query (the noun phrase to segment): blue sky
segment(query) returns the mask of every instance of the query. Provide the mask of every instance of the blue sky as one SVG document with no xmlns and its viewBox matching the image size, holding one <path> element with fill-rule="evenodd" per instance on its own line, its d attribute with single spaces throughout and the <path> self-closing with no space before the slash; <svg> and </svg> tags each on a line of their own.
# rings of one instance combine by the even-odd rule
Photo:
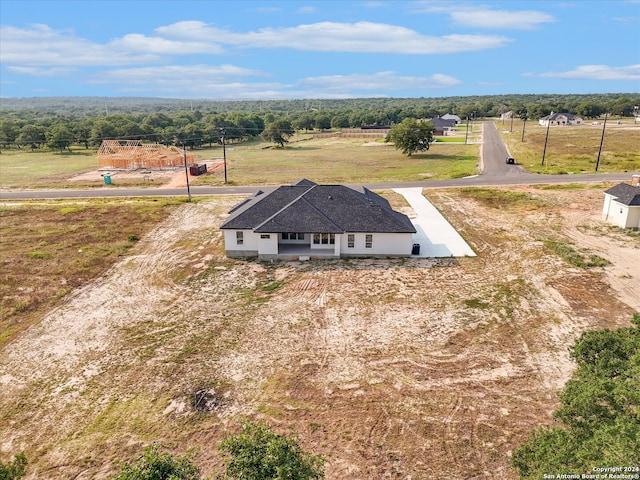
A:
<svg viewBox="0 0 640 480">
<path fill-rule="evenodd" d="M 432 97 L 532 93 L 587 93 L 640 92 L 640 0 L 460 1 L 456 0 L 400 1 L 222 1 L 174 1 L 170 0 L 122 1 L 0 0 L 0 97 L 65 96 L 131 96 L 235 100 L 388 97 Z"/>
</svg>

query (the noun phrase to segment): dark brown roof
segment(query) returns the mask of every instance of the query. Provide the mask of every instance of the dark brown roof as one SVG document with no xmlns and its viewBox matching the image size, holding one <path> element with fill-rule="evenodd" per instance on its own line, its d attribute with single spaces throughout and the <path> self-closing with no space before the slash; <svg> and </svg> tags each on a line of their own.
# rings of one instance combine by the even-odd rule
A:
<svg viewBox="0 0 640 480">
<path fill-rule="evenodd" d="M 358 190 L 341 185 L 319 185 L 306 179 L 295 184 L 279 187 L 268 193 L 262 192 L 257 193 L 232 209 L 229 218 L 222 224 L 221 229 L 251 229 L 258 233 L 333 233 L 356 232 L 389 233 L 415 233 L 415 228 L 407 216 L 393 210 L 387 200 L 365 188 Z"/>
<path fill-rule="evenodd" d="M 621 183 L 611 188 L 610 188 L 604 192 L 615 197 L 616 201 L 625 205 L 632 206 L 640 206 L 640 187 L 635 187 L 629 184 L 625 183 Z"/>
</svg>

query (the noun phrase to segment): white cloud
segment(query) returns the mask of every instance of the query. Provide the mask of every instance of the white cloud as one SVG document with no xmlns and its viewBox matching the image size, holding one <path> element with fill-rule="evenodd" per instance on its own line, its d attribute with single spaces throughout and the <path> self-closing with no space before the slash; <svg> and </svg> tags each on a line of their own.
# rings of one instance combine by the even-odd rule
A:
<svg viewBox="0 0 640 480">
<path fill-rule="evenodd" d="M 528 10 L 530 11 L 513 11 L 480 9 L 451 10 L 451 17 L 454 23 L 462 26 L 492 29 L 532 30 L 540 24 L 545 23 L 554 22 L 556 18 L 543 12 Z"/>
<path fill-rule="evenodd" d="M 394 72 L 381 72 L 370 74 L 332 75 L 328 76 L 308 77 L 291 84 L 259 81 L 253 82 L 245 81 L 248 76 L 256 78 L 267 76 L 262 72 L 248 70 L 231 65 L 222 65 L 214 67 L 206 65 L 198 65 L 186 66 L 173 65 L 169 66 L 120 69 L 102 72 L 86 83 L 114 85 L 120 92 L 133 93 L 142 93 L 151 91 L 170 96 L 182 94 L 200 97 L 235 99 L 246 98 L 350 98 L 366 96 L 387 96 L 389 92 L 415 89 L 428 90 L 450 87 L 462 83 L 457 79 L 448 75 L 436 74 L 427 77 L 401 76 Z"/>
<path fill-rule="evenodd" d="M 212 66 L 208 65 L 192 65 L 188 66 L 174 65 L 167 66 L 131 68 L 100 72 L 90 83 L 106 83 L 156 85 L 165 85 L 177 82 L 186 83 L 228 82 L 228 78 L 255 76 L 266 76 L 260 72 L 231 65 Z"/>
<path fill-rule="evenodd" d="M 323 90 L 328 91 L 340 91 L 344 92 L 353 91 L 370 91 L 374 90 L 385 91 L 395 91 L 411 89 L 429 89 L 449 87 L 462 83 L 454 77 L 441 74 L 435 74 L 428 77 L 406 76 L 400 76 L 393 72 L 380 72 L 373 74 L 330 75 L 328 76 L 308 77 L 299 82 L 303 87 Z"/>
<path fill-rule="evenodd" d="M 625 66 L 615 67 L 604 65 L 587 65 L 579 66 L 572 70 L 563 72 L 550 72 L 539 74 L 538 77 L 562 78 L 600 80 L 640 80 L 640 64 Z"/>
<path fill-rule="evenodd" d="M 159 37 L 150 37 L 139 34 L 128 34 L 121 38 L 110 42 L 108 46 L 120 51 L 126 51 L 131 53 L 136 52 L 159 55 L 170 55 L 175 56 L 187 53 L 192 54 L 219 54 L 223 52 L 222 48 L 214 43 L 208 42 L 181 42 Z"/>
<path fill-rule="evenodd" d="M 316 7 L 312 6 L 306 6 L 299 8 L 297 11 L 297 13 L 304 14 L 311 14 L 316 13 L 317 9 Z"/>
<path fill-rule="evenodd" d="M 177 23 L 156 29 L 156 35 L 181 39 L 185 46 L 191 43 L 214 42 L 218 44 L 246 48 L 273 49 L 279 48 L 312 51 L 362 53 L 425 54 L 435 54 L 471 51 L 501 47 L 511 40 L 503 36 L 493 35 L 449 35 L 440 37 L 426 36 L 405 27 L 371 22 L 342 23 L 332 22 L 322 22 L 283 28 L 267 28 L 244 33 L 237 33 L 211 26 L 199 21 L 190 21 Z"/>
<path fill-rule="evenodd" d="M 216 55 L 224 53 L 226 48 L 247 49 L 290 49 L 310 51 L 360 53 L 381 53 L 399 55 L 443 54 L 483 50 L 501 47 L 511 41 L 507 37 L 495 35 L 470 35 L 456 34 L 437 37 L 423 35 L 409 28 L 387 24 L 367 22 L 347 23 L 323 22 L 284 28 L 269 28 L 242 33 L 233 32 L 198 21 L 184 21 L 157 28 L 151 36 L 138 33 L 131 33 L 103 44 L 98 43 L 79 37 L 72 31 L 55 30 L 45 25 L 34 25 L 23 29 L 5 25 L 0 31 L 0 62 L 7 65 L 24 66 L 105 66 L 157 64 L 168 62 L 173 57 L 189 55 Z"/>
<path fill-rule="evenodd" d="M 435 13 L 448 15 L 454 24 L 466 27 L 489 29 L 512 30 L 531 30 L 543 23 L 556 22 L 555 18 L 547 13 L 535 10 L 520 10 L 516 11 L 502 10 L 495 10 L 481 4 L 430 1 L 416 2 L 415 11 L 422 13 Z"/>
<path fill-rule="evenodd" d="M 72 31 L 62 31 L 54 30 L 45 25 L 33 25 L 28 29 L 22 29 L 9 26 L 0 26 L 0 62 L 8 65 L 35 66 L 69 66 L 73 65 L 84 66 L 103 66 L 126 65 L 152 62 L 161 59 L 156 55 L 143 52 L 138 50 L 132 51 L 114 44 L 101 45 L 76 36 Z"/>
<path fill-rule="evenodd" d="M 163 95 L 189 95 L 200 98 L 224 98 L 228 99 L 245 98 L 251 98 L 255 92 L 274 91 L 280 90 L 284 86 L 276 83 L 261 82 L 249 83 L 237 79 L 248 77 L 255 77 L 266 76 L 261 72 L 246 69 L 231 65 L 210 66 L 206 65 L 193 65 L 189 66 L 171 65 L 170 66 L 121 69 L 102 72 L 87 82 L 94 84 L 112 84 L 119 92 L 134 93 L 156 92 Z"/>
<path fill-rule="evenodd" d="M 67 76 L 71 75 L 74 70 L 75 69 L 63 67 L 44 68 L 38 67 L 24 66 L 10 66 L 6 69 L 11 72 L 22 75 L 26 75 L 36 77 L 56 77 Z"/>
</svg>

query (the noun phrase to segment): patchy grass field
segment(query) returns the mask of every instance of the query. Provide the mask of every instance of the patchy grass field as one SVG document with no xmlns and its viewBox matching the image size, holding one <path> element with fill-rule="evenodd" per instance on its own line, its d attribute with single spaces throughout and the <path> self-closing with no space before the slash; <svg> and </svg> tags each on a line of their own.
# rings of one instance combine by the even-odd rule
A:
<svg viewBox="0 0 640 480">
<path fill-rule="evenodd" d="M 68 178 L 72 175 L 97 169 L 98 164 L 95 150 L 72 148 L 72 152 L 63 153 L 48 151 L 32 151 L 28 149 L 12 150 L 3 150 L 0 156 L 0 188 L 41 188 L 45 187 L 58 188 L 64 188 Z"/>
<path fill-rule="evenodd" d="M 286 184 L 307 176 L 317 182 L 352 183 L 455 178 L 476 174 L 479 161 L 479 145 L 449 144 L 433 144 L 429 151 L 406 157 L 390 144 L 370 142 L 360 139 L 342 139 L 338 138 L 314 139 L 309 135 L 298 135 L 284 149 L 256 140 L 227 146 L 228 180 L 231 185 Z M 104 186 L 102 178 L 98 175 L 91 181 L 70 180 L 79 174 L 97 170 L 97 159 L 95 151 L 74 150 L 72 154 L 61 154 L 57 152 L 29 152 L 6 150 L 0 156 L 0 188 L 83 188 Z M 147 187 L 160 186 L 161 182 L 148 183 L 142 174 L 127 177 L 120 175 L 113 178 L 117 186 L 138 186 Z M 197 163 L 211 163 L 211 159 L 223 157 L 222 147 L 193 150 Z M 223 170 L 191 179 L 194 185 L 217 185 L 223 183 Z"/>
<path fill-rule="evenodd" d="M 522 121 L 514 120 L 513 131 L 509 133 L 510 123 L 495 122 L 497 127 L 511 154 L 528 170 L 535 173 L 563 174 L 570 173 L 594 173 L 602 134 L 602 125 L 589 125 L 562 127 L 550 127 L 544 166 L 541 164 L 547 128 L 539 125 L 536 121 L 527 121 L 525 128 L 525 141 L 521 142 L 522 134 Z M 632 172 L 640 170 L 640 125 L 636 126 L 628 122 L 617 125 L 614 120 L 607 123 L 598 172 Z"/>
<path fill-rule="evenodd" d="M 13 339 L 22 331 L 34 323 L 52 306 L 59 303 L 72 291 L 95 279 L 129 251 L 134 244 L 160 221 L 167 217 L 178 200 L 143 199 L 131 200 L 108 200 L 66 201 L 5 203 L 0 208 L 0 347 Z"/>
<path fill-rule="evenodd" d="M 327 480 L 415 479 L 438 478 L 516 478 L 509 466 L 509 454 L 537 426 L 554 424 L 550 414 L 558 405 L 556 394 L 574 369 L 566 350 L 584 329 L 627 326 L 634 310 L 640 310 L 637 263 L 640 239 L 600 222 L 602 188 L 524 188 L 427 191 L 426 195 L 471 244 L 479 257 L 455 259 L 393 259 L 263 263 L 225 259 L 219 226 L 238 197 L 221 197 L 180 206 L 164 221 L 146 233 L 133 231 L 139 238 L 106 274 L 73 290 L 39 321 L 3 348 L 0 357 L 0 457 L 4 460 L 23 450 L 29 459 L 29 479 L 103 479 L 116 470 L 118 462 L 138 456 L 142 447 L 157 439 L 176 454 L 195 447 L 195 461 L 208 476 L 222 465 L 215 444 L 247 417 L 263 419 L 281 433 L 297 432 L 302 448 L 325 455 Z M 68 226 L 69 257 L 86 242 L 87 216 Z M 46 256 L 60 241 L 58 232 L 21 251 L 24 258 Z M 11 222 L 37 232 L 42 219 L 22 210 Z M 593 255 L 609 261 L 577 265 L 567 260 L 559 245 L 588 259 Z M 206 389 L 212 399 L 206 412 L 193 407 L 194 392 Z M 10 280 L 17 285 L 29 285 L 39 273 L 25 269 L 23 277 Z M 132 229 L 123 226 L 116 242 L 125 242 Z M 397 195 L 391 197 L 397 208 L 410 209 Z M 74 209 L 72 203 L 54 208 Z"/>
<path fill-rule="evenodd" d="M 264 144 L 238 146 L 227 152 L 228 166 L 228 176 L 231 181 L 240 184 L 283 184 L 290 183 L 302 177 L 311 178 L 318 182 L 347 183 L 366 183 L 370 182 L 420 180 L 428 179 L 457 178 L 477 173 L 479 145 L 443 145 L 433 144 L 429 151 L 406 157 L 389 144 L 374 142 L 363 143 L 363 139 L 348 139 L 328 138 L 293 142 L 282 149 L 273 147 L 265 148 Z M 202 182 L 207 180 L 204 176 Z"/>
</svg>

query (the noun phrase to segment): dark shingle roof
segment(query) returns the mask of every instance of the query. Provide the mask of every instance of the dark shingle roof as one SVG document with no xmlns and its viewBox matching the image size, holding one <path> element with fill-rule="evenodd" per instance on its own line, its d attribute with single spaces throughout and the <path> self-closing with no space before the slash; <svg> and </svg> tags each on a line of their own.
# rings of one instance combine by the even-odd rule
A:
<svg viewBox="0 0 640 480">
<path fill-rule="evenodd" d="M 621 183 L 611 188 L 610 188 L 604 192 L 613 196 L 620 203 L 630 206 L 640 206 L 640 187 L 635 187 L 629 184 L 625 183 Z"/>
<path fill-rule="evenodd" d="M 415 228 L 407 216 L 393 210 L 387 200 L 363 187 L 360 191 L 341 185 L 319 185 L 307 180 L 303 180 L 293 185 L 280 187 L 268 193 L 256 194 L 235 207 L 230 212 L 231 216 L 222 224 L 221 229 L 252 229 L 259 233 L 301 232 L 318 233 L 369 232 L 376 233 L 415 233 Z"/>
<path fill-rule="evenodd" d="M 569 120 L 573 120 L 580 117 L 577 117 L 579 116 L 566 112 L 557 112 L 547 116 L 541 117 L 541 120 L 550 120 L 554 121 L 558 119 L 560 117 L 565 117 Z"/>
</svg>

